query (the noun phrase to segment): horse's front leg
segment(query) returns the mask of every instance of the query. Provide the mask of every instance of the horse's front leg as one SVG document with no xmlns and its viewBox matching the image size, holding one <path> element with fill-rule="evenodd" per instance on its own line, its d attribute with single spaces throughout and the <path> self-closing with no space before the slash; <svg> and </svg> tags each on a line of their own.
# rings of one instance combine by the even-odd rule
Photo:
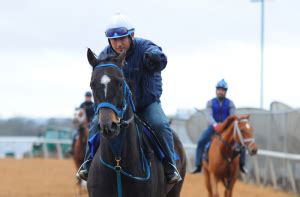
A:
<svg viewBox="0 0 300 197">
<path fill-rule="evenodd" d="M 234 187 L 235 181 L 231 183 L 230 187 L 225 189 L 224 196 L 227 197 L 232 197 L 233 185 Z"/>
<path fill-rule="evenodd" d="M 204 166 L 206 164 L 203 164 L 203 171 L 205 180 L 206 187 L 208 192 L 208 196 L 211 197 L 212 197 L 212 192 L 210 180 L 210 173 L 206 166 Z"/>
<path fill-rule="evenodd" d="M 231 177 L 232 179 L 229 186 L 227 187 L 229 188 L 224 187 L 226 188 L 225 191 L 224 196 L 227 197 L 232 197 L 233 189 L 237 179 L 238 173 L 238 166 L 239 162 L 237 160 L 231 167 L 231 174 L 232 172 Z M 224 185 L 225 187 L 225 183 L 224 181 Z"/>
<path fill-rule="evenodd" d="M 219 197 L 218 189 L 218 185 L 219 179 L 212 173 L 211 172 L 209 177 L 210 181 L 210 184 L 212 192 L 212 196 L 215 197 Z"/>
<path fill-rule="evenodd" d="M 237 172 L 238 174 L 237 170 L 233 175 L 232 180 L 229 187 L 225 189 L 225 195 L 223 196 L 228 197 L 232 197 L 232 194 L 235 183 L 237 179 Z"/>
</svg>

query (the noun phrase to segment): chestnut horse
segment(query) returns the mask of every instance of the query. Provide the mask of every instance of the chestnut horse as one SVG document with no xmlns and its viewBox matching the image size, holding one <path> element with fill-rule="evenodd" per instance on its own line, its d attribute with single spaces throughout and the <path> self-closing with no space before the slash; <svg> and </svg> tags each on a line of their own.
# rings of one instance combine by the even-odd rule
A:
<svg viewBox="0 0 300 197">
<path fill-rule="evenodd" d="M 212 140 L 210 148 L 208 154 L 208 162 L 203 160 L 203 168 L 205 177 L 205 181 L 208 192 L 210 197 L 218 197 L 218 184 L 221 180 L 225 188 L 225 197 L 231 197 L 233 188 L 238 176 L 239 164 L 240 159 L 239 154 L 237 147 L 242 146 L 247 147 L 248 152 L 251 156 L 257 154 L 257 146 L 254 137 L 253 130 L 249 123 L 249 115 L 236 116 L 234 115 L 227 118 L 224 123 L 220 131 Z"/>
<path fill-rule="evenodd" d="M 73 149 L 73 159 L 75 163 L 77 170 L 81 166 L 84 161 L 85 152 L 88 136 L 88 128 L 89 122 L 88 122 L 86 114 L 85 109 L 81 108 L 77 108 L 74 114 L 73 123 L 73 124 L 77 131 L 78 132 L 76 137 Z M 81 179 L 78 179 L 78 183 L 80 186 L 81 182 Z"/>
</svg>

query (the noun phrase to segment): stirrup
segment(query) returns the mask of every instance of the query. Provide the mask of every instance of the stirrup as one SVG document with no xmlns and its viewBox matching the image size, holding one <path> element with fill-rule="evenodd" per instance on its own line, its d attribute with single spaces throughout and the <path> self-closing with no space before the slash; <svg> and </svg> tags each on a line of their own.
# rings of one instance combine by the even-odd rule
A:
<svg viewBox="0 0 300 197">
<path fill-rule="evenodd" d="M 180 182 L 182 179 L 180 174 L 176 166 L 176 165 L 173 164 L 168 161 L 167 164 L 168 165 L 170 165 L 173 169 L 174 170 L 172 174 L 172 175 L 176 174 L 174 175 L 178 177 L 177 181 L 173 182 L 170 182 L 171 184 L 176 182 Z M 166 174 L 164 175 L 168 177 L 168 175 Z"/>
<path fill-rule="evenodd" d="M 174 170 L 174 172 L 178 173 L 179 174 L 180 174 L 177 169 L 177 166 L 169 162 L 167 163 L 172 166 Z"/>
<path fill-rule="evenodd" d="M 182 178 L 178 171 L 174 171 L 173 176 L 171 178 L 167 177 L 167 183 L 170 184 L 175 184 L 183 180 L 182 179 Z"/>
<path fill-rule="evenodd" d="M 88 161 L 93 161 L 91 160 L 87 160 L 83 162 L 76 173 L 76 177 L 80 178 L 80 174 L 79 173 L 83 167 L 85 163 L 90 162 Z"/>
</svg>

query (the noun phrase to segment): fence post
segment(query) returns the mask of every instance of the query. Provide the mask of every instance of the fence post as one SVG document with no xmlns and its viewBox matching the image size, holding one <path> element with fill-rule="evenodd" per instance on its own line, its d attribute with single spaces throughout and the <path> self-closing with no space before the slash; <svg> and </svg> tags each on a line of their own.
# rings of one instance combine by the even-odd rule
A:
<svg viewBox="0 0 300 197">
<path fill-rule="evenodd" d="M 290 182 L 294 193 L 297 193 L 297 190 L 295 180 L 292 169 L 290 162 L 290 161 L 287 160 L 287 167 L 289 180 Z"/>
<path fill-rule="evenodd" d="M 255 173 L 256 183 L 259 184 L 260 184 L 260 175 L 258 161 L 257 156 L 253 156 L 254 167 Z"/>
<path fill-rule="evenodd" d="M 56 147 L 58 156 L 59 159 L 63 159 L 63 155 L 62 148 L 60 143 L 56 143 Z"/>
<path fill-rule="evenodd" d="M 47 144 L 44 140 L 42 143 L 43 143 L 43 154 L 45 159 L 48 159 L 49 158 L 49 154 L 47 146 Z"/>
<path fill-rule="evenodd" d="M 271 176 L 273 185 L 274 188 L 278 188 L 277 185 L 277 181 L 274 167 L 271 157 L 269 160 L 269 164 Z"/>
</svg>

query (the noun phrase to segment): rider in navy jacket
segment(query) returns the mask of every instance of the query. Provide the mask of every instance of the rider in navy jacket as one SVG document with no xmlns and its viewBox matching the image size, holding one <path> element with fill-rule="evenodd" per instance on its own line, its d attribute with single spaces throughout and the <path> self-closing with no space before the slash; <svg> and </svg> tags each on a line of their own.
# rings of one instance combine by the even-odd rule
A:
<svg viewBox="0 0 300 197">
<path fill-rule="evenodd" d="M 226 98 L 226 93 L 228 89 L 227 83 L 223 79 L 217 83 L 216 87 L 216 91 L 217 97 L 212 99 L 208 101 L 206 108 L 206 112 L 208 120 L 209 125 L 207 129 L 202 133 L 198 141 L 196 152 L 195 161 L 195 167 L 191 173 L 196 173 L 201 172 L 202 160 L 202 156 L 204 152 L 204 148 L 206 144 L 210 141 L 214 133 L 220 129 L 220 123 L 224 122 L 228 116 L 236 114 L 236 109 L 234 103 L 230 99 Z M 243 148 L 241 149 L 240 164 L 240 169 L 243 173 L 247 173 L 247 169 L 245 167 L 245 149 Z"/>
<path fill-rule="evenodd" d="M 183 180 L 177 170 L 174 158 L 174 149 L 173 134 L 170 128 L 168 120 L 162 109 L 160 102 L 160 97 L 162 93 L 162 84 L 161 71 L 167 66 L 167 58 L 160 47 L 148 40 L 134 37 L 134 29 L 129 21 L 127 16 L 118 14 L 111 18 L 106 31 L 106 36 L 108 39 L 109 44 L 100 54 L 98 58 L 104 58 L 109 54 L 119 54 L 126 50 L 125 64 L 122 68 L 127 81 L 133 82 L 134 87 L 131 87 L 135 95 L 136 113 L 153 128 L 164 151 L 165 155 L 163 162 L 165 175 L 168 183 L 176 183 Z M 87 149 L 85 157 L 85 163 L 79 171 L 78 176 L 83 179 L 87 179 L 91 158 L 90 151 L 88 147 Z M 91 136 L 97 132 L 98 118 L 95 116 L 91 125 L 89 136 Z"/>
<path fill-rule="evenodd" d="M 167 57 L 162 51 L 161 47 L 157 46 L 151 41 L 139 38 L 135 38 L 130 48 L 127 52 L 125 65 L 123 69 L 124 74 L 127 80 L 132 80 L 135 85 L 134 89 L 136 101 L 136 107 L 138 112 L 143 110 L 146 107 L 156 101 L 160 102 L 160 98 L 162 93 L 162 82 L 161 71 L 166 67 L 167 63 Z M 108 54 L 116 53 L 113 48 L 109 45 L 103 50 L 99 56 L 99 58 L 104 57 Z M 155 58 L 155 61 L 149 61 L 149 58 L 146 56 Z"/>
</svg>

